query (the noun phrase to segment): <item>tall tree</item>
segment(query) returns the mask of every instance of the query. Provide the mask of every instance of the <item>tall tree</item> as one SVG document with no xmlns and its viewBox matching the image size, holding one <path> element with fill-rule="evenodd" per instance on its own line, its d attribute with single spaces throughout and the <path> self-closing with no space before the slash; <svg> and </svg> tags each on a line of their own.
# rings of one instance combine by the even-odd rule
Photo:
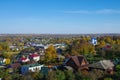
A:
<svg viewBox="0 0 120 80">
<path fill-rule="evenodd" d="M 52 62 L 54 62 L 56 60 L 57 56 L 56 50 L 54 46 L 50 45 L 46 50 L 45 57 L 47 63 Z"/>
<path fill-rule="evenodd" d="M 79 54 L 85 55 L 94 54 L 95 52 L 95 47 L 91 44 L 88 42 L 84 40 L 76 40 L 74 41 L 73 41 L 72 46 L 71 50 L 72 48 L 71 54 L 74 55 L 81 55 Z"/>
</svg>

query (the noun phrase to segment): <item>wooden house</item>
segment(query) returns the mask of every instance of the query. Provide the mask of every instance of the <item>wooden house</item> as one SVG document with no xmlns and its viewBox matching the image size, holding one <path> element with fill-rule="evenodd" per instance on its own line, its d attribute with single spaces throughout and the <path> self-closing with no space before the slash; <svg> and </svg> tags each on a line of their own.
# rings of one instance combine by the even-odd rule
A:
<svg viewBox="0 0 120 80">
<path fill-rule="evenodd" d="M 70 56 L 70 57 L 65 59 L 64 66 L 68 66 L 72 67 L 75 71 L 86 69 L 88 69 L 88 64 L 89 64 L 85 58 L 84 56 L 80 55 L 78 56 Z"/>
</svg>

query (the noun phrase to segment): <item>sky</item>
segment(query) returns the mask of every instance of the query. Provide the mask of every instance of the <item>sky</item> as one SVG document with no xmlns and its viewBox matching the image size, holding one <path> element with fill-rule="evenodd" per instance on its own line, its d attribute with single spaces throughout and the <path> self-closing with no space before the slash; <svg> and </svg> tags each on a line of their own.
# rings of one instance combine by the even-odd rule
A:
<svg viewBox="0 0 120 80">
<path fill-rule="evenodd" d="M 8 33 L 11 34 L 20 34 L 18 33 L 27 34 L 31 33 L 40 34 L 83 34 L 94 33 L 120 33 L 120 0 L 0 0 L 0 33 L 4 34 Z"/>
</svg>

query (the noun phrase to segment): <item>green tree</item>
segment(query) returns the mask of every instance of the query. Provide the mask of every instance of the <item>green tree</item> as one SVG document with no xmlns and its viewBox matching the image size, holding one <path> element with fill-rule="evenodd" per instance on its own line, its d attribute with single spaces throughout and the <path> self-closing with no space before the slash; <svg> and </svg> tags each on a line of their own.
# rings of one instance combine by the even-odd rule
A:
<svg viewBox="0 0 120 80">
<path fill-rule="evenodd" d="M 117 71 L 120 72 L 120 65 L 117 65 L 116 68 Z"/>
<path fill-rule="evenodd" d="M 82 75 L 80 71 L 78 72 L 76 72 L 75 75 L 75 79 L 78 80 L 82 80 Z"/>
<path fill-rule="evenodd" d="M 56 79 L 59 80 L 66 80 L 65 77 L 65 76 L 64 72 L 63 72 L 59 70 L 57 70 L 56 73 Z"/>
<path fill-rule="evenodd" d="M 10 75 L 8 70 L 4 70 L 0 69 L 0 78 L 4 79 L 5 80 L 12 80 L 12 76 Z"/>
<path fill-rule="evenodd" d="M 68 70 L 65 71 L 66 80 L 75 80 L 75 76 L 72 71 Z"/>
<path fill-rule="evenodd" d="M 104 80 L 114 80 L 111 78 L 104 78 Z"/>
<path fill-rule="evenodd" d="M 20 80 L 20 74 L 16 73 L 12 75 L 12 80 Z"/>
</svg>

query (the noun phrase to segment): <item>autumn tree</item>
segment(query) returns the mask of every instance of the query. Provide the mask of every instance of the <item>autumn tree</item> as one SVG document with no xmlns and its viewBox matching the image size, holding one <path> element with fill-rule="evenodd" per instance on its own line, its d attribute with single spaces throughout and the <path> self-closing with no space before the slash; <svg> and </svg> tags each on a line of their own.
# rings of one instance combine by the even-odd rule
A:
<svg viewBox="0 0 120 80">
<path fill-rule="evenodd" d="M 49 70 L 48 75 L 46 79 L 47 80 L 58 80 L 56 79 L 56 75 L 55 71 L 50 71 Z"/>
<path fill-rule="evenodd" d="M 31 76 L 33 79 L 34 80 L 43 80 L 43 74 L 40 72 L 31 72 Z"/>
<path fill-rule="evenodd" d="M 74 55 L 84 55 L 95 54 L 95 47 L 91 44 L 88 42 L 86 41 L 88 40 L 76 40 L 74 41 L 73 41 L 72 46 L 71 50 L 72 48 L 71 54 Z"/>
<path fill-rule="evenodd" d="M 0 51 L 4 50 L 5 51 L 9 51 L 10 50 L 8 44 L 3 42 L 0 42 Z"/>
<path fill-rule="evenodd" d="M 0 47 L 0 51 L 3 50 L 1 45 Z"/>
<path fill-rule="evenodd" d="M 46 60 L 44 60 L 48 63 L 51 62 L 55 62 L 55 61 L 57 57 L 57 55 L 56 50 L 54 46 L 50 45 L 46 50 L 45 57 Z"/>
<path fill-rule="evenodd" d="M 103 38 L 105 38 L 105 40 L 106 43 L 111 43 L 112 41 L 111 37 L 107 36 Z"/>
</svg>

